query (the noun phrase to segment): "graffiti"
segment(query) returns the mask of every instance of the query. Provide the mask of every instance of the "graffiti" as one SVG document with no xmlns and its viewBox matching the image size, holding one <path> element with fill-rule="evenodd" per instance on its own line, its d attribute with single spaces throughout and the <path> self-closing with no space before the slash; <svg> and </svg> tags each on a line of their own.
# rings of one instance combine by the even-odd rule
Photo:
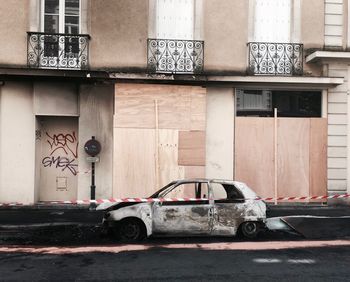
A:
<svg viewBox="0 0 350 282">
<path fill-rule="evenodd" d="M 62 133 L 54 134 L 50 134 L 46 131 L 47 140 L 46 140 L 50 147 L 49 150 L 49 155 L 48 155 L 42 159 L 42 163 L 44 167 L 52 167 L 57 169 L 61 169 L 62 172 L 67 171 L 71 172 L 75 177 L 77 174 L 77 168 L 78 166 L 75 161 L 77 160 L 78 154 L 78 144 L 76 135 L 74 131 L 71 133 L 66 134 Z"/>
<path fill-rule="evenodd" d="M 41 130 L 36 130 L 35 132 L 36 140 L 39 140 L 37 141 L 41 140 Z"/>
<path fill-rule="evenodd" d="M 45 167 L 50 167 L 61 168 L 63 173 L 66 169 L 70 171 L 73 175 L 77 175 L 77 171 L 76 169 L 78 165 L 74 163 L 75 159 L 70 159 L 66 157 L 62 157 L 60 156 L 56 157 L 52 156 L 48 156 L 48 157 L 43 158 L 42 163 L 44 166 Z"/>
<path fill-rule="evenodd" d="M 46 131 L 46 135 L 48 138 L 47 142 L 49 143 L 51 150 L 52 150 L 50 156 L 54 153 L 59 150 L 63 150 L 67 156 L 69 152 L 73 154 L 74 158 L 77 158 L 78 154 L 77 152 L 78 146 L 77 138 L 74 131 L 73 130 L 72 134 L 65 134 L 61 133 L 57 134 L 53 134 L 52 136 L 47 132 Z"/>
</svg>

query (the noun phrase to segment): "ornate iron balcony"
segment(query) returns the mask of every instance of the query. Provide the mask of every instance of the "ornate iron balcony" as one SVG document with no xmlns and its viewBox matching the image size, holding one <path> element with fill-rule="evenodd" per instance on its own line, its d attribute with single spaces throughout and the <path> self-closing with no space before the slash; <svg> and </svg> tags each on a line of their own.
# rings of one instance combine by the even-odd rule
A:
<svg viewBox="0 0 350 282">
<path fill-rule="evenodd" d="M 188 40 L 153 39 L 148 39 L 148 68 L 150 72 L 171 73 L 199 73 L 203 72 L 204 56 L 204 41 Z"/>
<path fill-rule="evenodd" d="M 69 69 L 88 69 L 88 49 L 90 36 L 85 34 L 66 34 L 34 32 L 27 32 L 27 65 L 31 68 L 46 68 Z"/>
<path fill-rule="evenodd" d="M 248 72 L 251 74 L 272 75 L 303 75 L 303 44 L 287 43 L 273 43 L 257 42 L 253 42 L 248 44 L 249 50 L 249 68 Z"/>
</svg>

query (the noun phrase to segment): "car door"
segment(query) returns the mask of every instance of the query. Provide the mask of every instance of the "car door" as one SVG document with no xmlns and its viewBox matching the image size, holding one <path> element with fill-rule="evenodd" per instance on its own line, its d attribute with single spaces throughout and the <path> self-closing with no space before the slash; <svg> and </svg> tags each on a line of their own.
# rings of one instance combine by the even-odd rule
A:
<svg viewBox="0 0 350 282">
<path fill-rule="evenodd" d="M 214 216 L 213 224 L 212 235 L 234 235 L 236 234 L 240 224 L 244 221 L 245 209 L 246 209 L 245 204 L 244 196 L 242 194 L 233 184 L 219 183 L 213 182 L 215 183 L 210 183 L 210 188 L 211 188 L 214 201 L 214 208 L 213 212 Z"/>
<path fill-rule="evenodd" d="M 182 199 L 180 200 L 157 202 L 153 204 L 152 211 L 152 217 L 153 233 L 160 235 L 206 235 L 210 234 L 212 228 L 213 214 L 213 204 L 210 203 L 208 197 L 208 182 L 187 182 L 176 184 L 164 194 L 160 195 L 161 198 Z M 201 198 L 201 200 L 191 201 L 187 198 Z"/>
</svg>

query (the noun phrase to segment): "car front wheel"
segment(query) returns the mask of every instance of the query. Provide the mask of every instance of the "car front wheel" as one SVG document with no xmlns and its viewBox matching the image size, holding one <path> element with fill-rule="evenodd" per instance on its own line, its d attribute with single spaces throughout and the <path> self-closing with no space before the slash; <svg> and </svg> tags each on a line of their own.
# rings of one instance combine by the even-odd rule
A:
<svg viewBox="0 0 350 282">
<path fill-rule="evenodd" d="M 131 218 L 132 219 L 126 219 L 121 221 L 118 225 L 118 237 L 123 241 L 135 241 L 144 239 L 146 235 L 146 232 L 144 224 L 140 220 Z"/>
<path fill-rule="evenodd" d="M 245 222 L 241 224 L 240 229 L 241 232 L 244 237 L 251 239 L 256 238 L 256 237 L 260 230 L 259 229 L 259 225 L 257 222 L 251 221 L 249 222 Z"/>
</svg>

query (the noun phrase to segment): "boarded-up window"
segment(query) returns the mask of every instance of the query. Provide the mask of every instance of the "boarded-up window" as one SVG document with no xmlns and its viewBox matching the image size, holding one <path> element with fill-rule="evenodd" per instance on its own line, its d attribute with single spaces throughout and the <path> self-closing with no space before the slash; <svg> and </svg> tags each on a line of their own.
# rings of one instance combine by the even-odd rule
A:
<svg viewBox="0 0 350 282">
<path fill-rule="evenodd" d="M 255 0 L 255 7 L 254 30 L 254 42 L 267 42 L 286 43 L 290 42 L 291 11 L 291 0 Z"/>
<path fill-rule="evenodd" d="M 162 39 L 186 39 L 191 40 L 193 39 L 194 23 L 194 0 L 157 0 L 157 38 Z"/>
</svg>

